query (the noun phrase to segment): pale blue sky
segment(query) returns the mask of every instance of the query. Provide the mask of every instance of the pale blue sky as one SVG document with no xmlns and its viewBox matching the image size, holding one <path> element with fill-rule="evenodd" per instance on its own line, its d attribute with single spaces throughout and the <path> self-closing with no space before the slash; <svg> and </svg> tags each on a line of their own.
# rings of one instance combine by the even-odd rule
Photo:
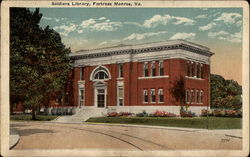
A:
<svg viewBox="0 0 250 157">
<path fill-rule="evenodd" d="M 241 82 L 241 71 L 242 35 L 242 8 L 40 8 L 40 11 L 43 15 L 40 23 L 42 27 L 49 26 L 61 34 L 62 40 L 67 47 L 70 47 L 73 52 L 82 49 L 91 49 L 112 46 L 122 44 L 133 44 L 163 41 L 173 39 L 183 39 L 209 47 L 215 54 L 212 59 L 212 71 L 219 74 L 223 74 L 230 79 L 230 78 L 234 78 L 239 82 Z M 232 65 L 235 61 L 234 72 L 224 68 L 220 63 L 221 59 L 229 59 L 228 65 Z M 239 75 L 236 79 L 234 75 Z"/>
</svg>

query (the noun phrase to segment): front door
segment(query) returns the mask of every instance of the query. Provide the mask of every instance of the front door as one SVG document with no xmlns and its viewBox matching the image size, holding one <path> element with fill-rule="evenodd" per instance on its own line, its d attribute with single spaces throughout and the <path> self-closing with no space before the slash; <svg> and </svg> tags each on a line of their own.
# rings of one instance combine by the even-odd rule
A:
<svg viewBox="0 0 250 157">
<path fill-rule="evenodd" d="M 104 106 L 105 108 L 105 89 L 97 89 L 97 107 L 103 108 Z"/>
</svg>

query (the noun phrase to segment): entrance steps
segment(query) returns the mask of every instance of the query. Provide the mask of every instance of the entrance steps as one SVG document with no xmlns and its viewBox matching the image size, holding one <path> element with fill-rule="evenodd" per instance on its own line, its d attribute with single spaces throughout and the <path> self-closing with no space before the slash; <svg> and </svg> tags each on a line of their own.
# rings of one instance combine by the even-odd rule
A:
<svg viewBox="0 0 250 157">
<path fill-rule="evenodd" d="M 57 122 L 83 122 L 87 120 L 92 117 L 97 117 L 106 116 L 108 112 L 108 109 L 104 108 L 88 107 L 82 107 L 84 108 L 79 108 L 77 109 L 75 114 L 71 116 L 61 116 L 58 118 L 52 121 Z"/>
</svg>

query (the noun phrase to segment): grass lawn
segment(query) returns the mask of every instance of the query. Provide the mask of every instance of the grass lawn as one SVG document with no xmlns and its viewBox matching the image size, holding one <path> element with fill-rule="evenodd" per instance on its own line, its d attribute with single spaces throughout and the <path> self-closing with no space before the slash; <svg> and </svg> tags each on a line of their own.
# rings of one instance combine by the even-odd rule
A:
<svg viewBox="0 0 250 157">
<path fill-rule="evenodd" d="M 87 120 L 87 122 L 106 123 L 112 123 L 127 124 L 146 125 L 163 126 L 178 127 L 197 128 L 201 128 L 206 129 L 207 127 L 207 118 L 205 117 L 185 118 L 177 118 L 157 117 L 98 117 L 96 118 L 91 118 Z M 208 129 L 241 129 L 242 118 L 239 118 L 217 117 L 209 117 L 208 120 Z"/>
<path fill-rule="evenodd" d="M 10 120 L 16 120 L 27 121 L 31 121 L 32 119 L 32 115 L 10 115 Z M 59 116 L 49 115 L 36 115 L 36 121 L 49 121 L 54 119 L 58 117 Z"/>
</svg>

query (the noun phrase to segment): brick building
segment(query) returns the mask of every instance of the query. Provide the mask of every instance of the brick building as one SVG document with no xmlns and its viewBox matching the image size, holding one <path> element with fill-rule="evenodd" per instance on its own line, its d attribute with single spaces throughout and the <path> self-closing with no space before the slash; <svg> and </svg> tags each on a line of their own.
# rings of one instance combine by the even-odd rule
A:
<svg viewBox="0 0 250 157">
<path fill-rule="evenodd" d="M 169 41 L 136 45 L 122 46 L 90 50 L 79 51 L 69 55 L 73 61 L 73 67 L 72 88 L 70 91 L 72 96 L 71 105 L 79 106 L 84 109 L 85 108 L 100 109 L 119 112 L 124 111 L 136 113 L 144 111 L 153 112 L 157 110 L 165 111 L 179 114 L 180 109 L 180 105 L 188 105 L 191 111 L 199 115 L 203 108 L 209 107 L 210 103 L 210 58 L 213 54 L 208 48 L 200 45 L 182 40 L 169 40 Z M 185 103 L 180 103 L 170 91 L 176 86 L 174 85 L 183 80 L 185 92 Z"/>
</svg>

